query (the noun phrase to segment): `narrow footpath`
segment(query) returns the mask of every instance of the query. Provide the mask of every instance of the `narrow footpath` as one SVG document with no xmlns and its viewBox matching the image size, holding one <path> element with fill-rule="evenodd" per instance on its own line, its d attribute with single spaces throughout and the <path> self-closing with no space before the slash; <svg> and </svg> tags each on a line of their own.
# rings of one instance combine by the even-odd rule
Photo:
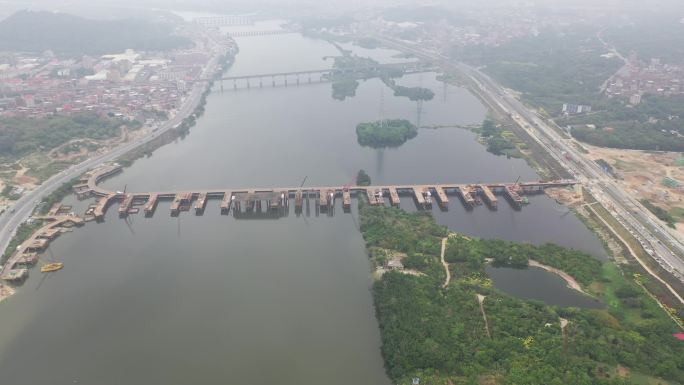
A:
<svg viewBox="0 0 684 385">
<path fill-rule="evenodd" d="M 446 246 L 448 239 L 448 237 L 446 237 L 442 239 L 441 246 L 441 262 L 445 269 L 446 274 L 446 278 L 444 284 L 443 283 L 443 288 L 447 287 L 449 283 L 451 278 L 448 264 L 445 260 L 445 252 Z"/>
<path fill-rule="evenodd" d="M 479 303 L 480 308 L 485 324 L 486 332 L 488 337 L 491 338 L 491 335 L 489 327 L 488 321 L 483 304 L 484 300 L 486 297 L 482 295 L 478 294 L 477 295 L 477 299 Z"/>
</svg>

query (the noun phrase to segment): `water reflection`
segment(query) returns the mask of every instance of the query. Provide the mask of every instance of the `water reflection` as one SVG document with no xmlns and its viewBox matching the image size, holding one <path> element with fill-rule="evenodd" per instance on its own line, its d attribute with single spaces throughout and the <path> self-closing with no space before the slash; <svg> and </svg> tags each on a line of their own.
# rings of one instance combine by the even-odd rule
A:
<svg viewBox="0 0 684 385">
<path fill-rule="evenodd" d="M 487 273 L 493 281 L 495 287 L 504 292 L 515 297 L 527 300 L 540 300 L 547 304 L 567 307 L 568 306 L 584 308 L 603 308 L 604 306 L 601 302 L 593 298 L 578 292 L 568 287 L 563 279 L 554 274 L 537 267 L 530 267 L 522 269 L 489 266 L 485 269 Z"/>
</svg>

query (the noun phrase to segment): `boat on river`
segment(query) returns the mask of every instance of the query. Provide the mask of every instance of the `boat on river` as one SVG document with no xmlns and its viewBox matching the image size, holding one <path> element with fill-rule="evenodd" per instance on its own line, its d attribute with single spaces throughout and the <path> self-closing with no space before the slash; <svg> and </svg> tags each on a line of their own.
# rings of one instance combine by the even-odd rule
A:
<svg viewBox="0 0 684 385">
<path fill-rule="evenodd" d="M 63 268 L 64 264 L 60 262 L 56 262 L 58 263 L 50 263 L 42 266 L 41 268 L 41 272 L 43 273 L 47 273 L 57 271 Z"/>
</svg>

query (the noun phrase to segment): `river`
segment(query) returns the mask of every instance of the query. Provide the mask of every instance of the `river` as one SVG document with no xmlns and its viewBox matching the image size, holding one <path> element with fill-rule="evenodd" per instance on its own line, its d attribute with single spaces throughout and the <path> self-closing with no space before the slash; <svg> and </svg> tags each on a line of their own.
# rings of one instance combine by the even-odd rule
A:
<svg viewBox="0 0 684 385">
<path fill-rule="evenodd" d="M 65 262 L 65 270 L 42 276 L 36 268 L 18 293 L 0 306 L 0 373 L 5 384 L 191 384 L 242 383 L 251 385 L 390 384 L 383 369 L 378 328 L 372 303 L 370 266 L 357 225 L 357 213 L 343 214 L 339 200 L 335 216 L 288 216 L 275 220 L 241 220 L 219 214 L 218 201 L 210 201 L 203 217 L 187 212 L 176 218 L 168 216 L 168 203 L 161 203 L 152 219 L 133 214 L 128 221 L 120 220 L 113 206 L 104 223 L 91 223 L 55 241 L 44 258 Z M 351 182 L 359 169 L 366 169 L 375 183 L 496 182 L 538 179 L 523 160 L 494 156 L 476 143 L 474 133 L 458 128 L 424 129 L 399 149 L 373 150 L 356 144 L 355 124 L 384 117 L 405 118 L 426 125 L 456 125 L 480 123 L 487 111 L 469 91 L 440 83 L 434 73 L 409 75 L 398 83 L 431 88 L 437 95 L 419 109 L 416 103 L 396 96 L 378 80 L 362 81 L 355 97 L 340 101 L 331 98 L 331 84 L 318 84 L 221 92 L 218 83 L 208 99 L 206 112 L 187 137 L 163 147 L 103 184 L 110 188 L 132 191 L 259 186 L 298 186 L 306 176 L 306 185 L 339 185 Z M 447 213 L 434 209 L 437 221 L 465 234 L 539 243 L 554 242 L 605 257 L 601 244 L 574 215 L 545 196 L 536 196 L 518 213 L 503 202 L 495 213 L 482 206 L 468 212 L 455 200 Z M 230 75 L 322 68 L 333 64 L 323 57 L 339 54 L 333 45 L 294 34 L 239 38 L 240 52 Z M 376 59 L 396 59 L 396 52 L 380 50 Z M 69 199 L 81 214 L 86 204 Z M 401 207 L 414 211 L 413 204 L 405 197 Z"/>
</svg>

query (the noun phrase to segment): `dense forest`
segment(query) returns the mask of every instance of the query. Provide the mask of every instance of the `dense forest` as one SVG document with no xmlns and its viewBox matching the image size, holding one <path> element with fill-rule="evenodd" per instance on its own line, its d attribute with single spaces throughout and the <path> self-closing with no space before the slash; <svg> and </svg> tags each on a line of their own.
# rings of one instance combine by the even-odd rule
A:
<svg viewBox="0 0 684 385">
<path fill-rule="evenodd" d="M 356 130 L 358 143 L 365 146 L 376 148 L 393 147 L 397 147 L 416 136 L 418 131 L 417 127 L 407 120 L 398 119 L 385 120 L 367 123 L 361 123 L 357 125 Z"/>
<path fill-rule="evenodd" d="M 25 11 L 19 11 L 0 22 L 0 51 L 41 52 L 51 50 L 59 54 L 100 54 L 121 52 L 127 49 L 150 51 L 162 51 L 192 45 L 191 41 L 185 38 L 173 35 L 172 27 L 166 24 L 152 23 L 132 19 L 122 20 L 92 20 L 61 13 Z"/>
<path fill-rule="evenodd" d="M 614 263 L 603 264 L 587 254 L 553 245 L 535 246 L 495 240 L 484 240 L 450 234 L 446 254 L 452 277 L 451 284 L 442 289 L 445 273 L 439 261 L 439 241 L 448 234 L 445 228 L 437 225 L 428 213 L 407 213 L 399 209 L 360 204 L 361 230 L 371 255 L 378 249 L 389 249 L 406 254 L 404 265 L 418 271 L 419 275 L 403 273 L 399 270 L 386 272 L 374 284 L 373 292 L 382 341 L 382 351 L 388 373 L 395 384 L 411 384 L 412 378 L 419 377 L 421 385 L 454 384 L 578 385 L 591 384 L 630 384 L 636 378 L 663 377 L 671 384 L 684 381 L 684 344 L 671 336 L 678 328 L 629 274 L 620 274 Z M 551 307 L 537 301 L 522 301 L 504 294 L 493 288 L 484 268 L 487 258 L 494 258 L 495 263 L 524 266 L 529 257 L 564 270 L 575 277 L 587 290 L 608 304 L 604 310 Z M 486 325 L 476 295 L 484 296 L 482 308 L 487 318 Z M 561 330 L 561 318 L 569 323 Z M 617 370 L 619 364 L 623 370 L 620 375 Z"/>
<path fill-rule="evenodd" d="M 85 138 L 99 140 L 107 139 L 120 135 L 122 126 L 126 125 L 130 128 L 136 128 L 140 127 L 140 122 L 126 122 L 117 118 L 102 117 L 93 113 L 83 113 L 70 116 L 57 116 L 41 119 L 13 118 L 0 118 L 0 156 L 12 159 L 17 158 L 37 150 L 49 150 L 57 147 L 73 139 L 80 139 Z"/>
<path fill-rule="evenodd" d="M 596 36 L 596 29 L 575 27 L 571 29 L 548 29 L 535 36 L 516 38 L 500 46 L 492 47 L 476 46 L 454 49 L 452 55 L 459 59 L 478 66 L 485 66 L 484 71 L 493 76 L 505 86 L 521 92 L 524 100 L 536 106 L 540 106 L 551 115 L 559 115 L 563 103 L 589 104 L 594 105 L 601 100 L 600 89 L 601 84 L 612 75 L 623 63 L 617 58 L 609 59 L 601 57 L 606 50 Z"/>
<path fill-rule="evenodd" d="M 604 38 L 614 44 L 619 51 L 627 53 L 634 52 L 642 59 L 658 58 L 667 63 L 680 64 L 684 58 L 684 26 L 681 22 L 681 15 L 677 12 L 660 12 L 651 14 L 643 14 L 622 25 L 607 28 L 603 33 Z"/>
<path fill-rule="evenodd" d="M 684 151 L 684 137 L 679 133 L 684 115 L 684 96 L 664 96 L 646 95 L 638 106 L 628 106 L 625 100 L 617 98 L 608 101 L 602 110 L 586 115 L 564 117 L 556 120 L 559 125 L 572 127 L 571 133 L 577 139 L 594 145 L 617 148 L 649 150 L 678 151 Z M 596 127 L 587 127 L 588 123 Z"/>
</svg>

